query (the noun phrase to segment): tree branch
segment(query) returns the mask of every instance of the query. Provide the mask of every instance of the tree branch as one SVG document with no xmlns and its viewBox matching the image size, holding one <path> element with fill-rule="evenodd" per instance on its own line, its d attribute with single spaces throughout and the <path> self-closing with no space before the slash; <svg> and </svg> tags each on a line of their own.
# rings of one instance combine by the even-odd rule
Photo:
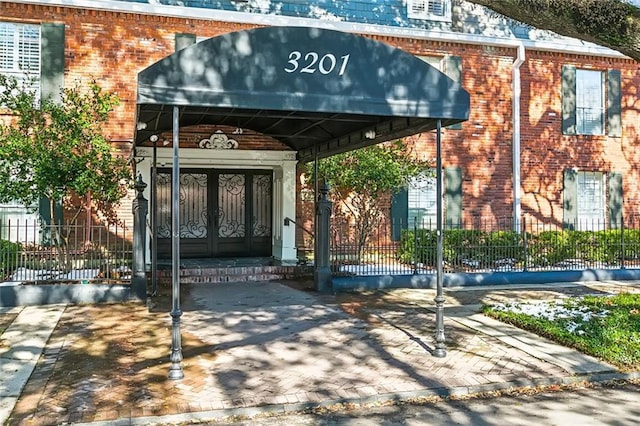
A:
<svg viewBox="0 0 640 426">
<path fill-rule="evenodd" d="M 510 18 L 536 28 L 552 31 L 558 34 L 590 42 L 616 50 L 640 62 L 640 9 L 623 1 L 617 0 L 468 0 L 469 2 L 484 6 L 493 11 Z"/>
</svg>

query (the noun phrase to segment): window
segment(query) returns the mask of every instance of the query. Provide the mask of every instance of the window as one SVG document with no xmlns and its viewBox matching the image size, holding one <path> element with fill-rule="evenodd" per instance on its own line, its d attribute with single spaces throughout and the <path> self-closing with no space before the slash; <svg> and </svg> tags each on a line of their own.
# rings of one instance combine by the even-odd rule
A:
<svg viewBox="0 0 640 426">
<path fill-rule="evenodd" d="M 577 230 L 588 230 L 592 231 L 606 229 L 606 210 L 605 175 L 601 172 L 587 172 L 579 171 L 577 177 Z"/>
<path fill-rule="evenodd" d="M 562 132 L 566 135 L 606 135 L 612 137 L 622 137 L 622 132 L 621 71 L 612 69 L 607 71 L 578 69 L 570 65 L 563 65 L 562 70 Z"/>
<path fill-rule="evenodd" d="M 436 185 L 437 183 L 436 176 L 420 176 L 412 179 L 409 184 L 407 189 L 408 193 L 408 228 L 413 229 L 415 227 L 423 229 L 436 229 L 437 219 L 437 190 Z"/>
<path fill-rule="evenodd" d="M 40 48 L 41 44 L 40 39 L 40 27 L 35 25 L 19 24 L 0 22 L 0 73 L 14 77 L 20 81 L 24 82 L 35 91 L 39 92 L 40 88 Z"/>
<path fill-rule="evenodd" d="M 444 71 L 443 68 L 443 58 L 441 57 L 427 56 L 416 56 L 424 62 L 430 65 L 440 71 Z"/>
<path fill-rule="evenodd" d="M 40 242 L 40 235 L 39 216 L 37 212 L 37 206 L 33 206 L 26 208 L 22 205 L 18 203 L 0 203 L 0 239 L 27 244 Z"/>
<path fill-rule="evenodd" d="M 392 238 L 395 242 L 400 240 L 402 229 L 412 229 L 416 224 L 418 228 L 435 229 L 437 224 L 437 195 L 435 169 L 431 173 L 415 178 L 404 188 L 393 195 L 391 200 Z M 444 226 L 458 228 L 462 221 L 462 169 L 456 166 L 443 168 L 443 193 Z"/>
<path fill-rule="evenodd" d="M 621 173 L 613 171 L 607 173 L 598 171 L 581 171 L 576 168 L 563 170 L 563 227 L 572 230 L 590 230 L 619 229 L 622 225 L 623 199 L 623 177 Z"/>
<path fill-rule="evenodd" d="M 600 135 L 604 134 L 604 90 L 603 73 L 599 71 L 585 70 L 578 69 L 576 72 L 576 130 L 577 134 L 588 135 Z"/>
<path fill-rule="evenodd" d="M 407 0 L 407 12 L 408 18 L 413 19 L 427 20 L 450 21 L 451 19 L 451 0 Z"/>
<path fill-rule="evenodd" d="M 454 82 L 461 83 L 462 77 L 462 58 L 458 56 L 448 55 L 443 57 L 425 56 L 416 56 L 421 60 L 442 72 L 454 81 Z M 462 123 L 447 126 L 447 130 L 462 130 Z"/>
</svg>

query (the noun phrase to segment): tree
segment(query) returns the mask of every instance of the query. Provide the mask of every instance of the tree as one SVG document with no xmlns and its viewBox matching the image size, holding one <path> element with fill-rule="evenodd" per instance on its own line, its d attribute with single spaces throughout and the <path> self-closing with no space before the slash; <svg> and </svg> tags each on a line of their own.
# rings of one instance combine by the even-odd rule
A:
<svg viewBox="0 0 640 426">
<path fill-rule="evenodd" d="M 39 95 L 13 78 L 0 75 L 0 105 L 8 114 L 0 124 L 0 175 L 4 177 L 0 182 L 0 202 L 16 201 L 30 207 L 43 198 L 49 201 L 51 219 L 55 217 L 54 206 L 61 203 L 69 214 L 65 219 L 65 224 L 75 224 L 81 212 L 92 206 L 108 221 L 116 221 L 114 209 L 132 183 L 132 170 L 126 159 L 116 155 L 111 145 L 102 132 L 102 128 L 114 106 L 119 103 L 116 94 L 104 92 L 94 81 L 85 92 L 77 85 L 62 90 L 60 102 L 49 99 L 39 101 Z M 60 226 L 51 226 L 51 242 L 63 251 L 70 232 L 68 226 L 65 234 Z M 64 267 L 69 266 L 60 257 Z"/>
<path fill-rule="evenodd" d="M 323 159 L 318 162 L 318 173 L 329 185 L 331 198 L 336 203 L 334 214 L 346 213 L 353 224 L 353 238 L 355 238 L 356 256 L 361 260 L 364 249 L 383 217 L 382 205 L 385 197 L 388 197 L 407 185 L 412 178 L 421 174 L 432 172 L 430 163 L 418 159 L 410 153 L 408 146 L 402 141 L 396 141 L 387 144 L 375 145 Z M 313 179 L 313 167 L 308 167 L 308 173 Z M 338 230 L 345 237 L 344 230 Z"/>
<path fill-rule="evenodd" d="M 468 0 L 472 3 L 484 6 L 500 14 L 533 27 L 548 30 L 558 34 L 590 42 L 616 50 L 640 62 L 640 10 L 638 1 L 608 0 Z"/>
</svg>

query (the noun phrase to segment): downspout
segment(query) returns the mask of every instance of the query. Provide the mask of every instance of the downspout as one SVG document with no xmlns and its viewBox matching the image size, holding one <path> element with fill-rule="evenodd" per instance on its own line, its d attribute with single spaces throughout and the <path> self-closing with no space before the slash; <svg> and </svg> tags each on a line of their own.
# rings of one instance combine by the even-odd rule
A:
<svg viewBox="0 0 640 426">
<path fill-rule="evenodd" d="M 512 75 L 512 89 L 513 93 L 512 108 L 513 133 L 512 148 L 512 154 L 513 168 L 512 172 L 513 190 L 513 224 L 515 232 L 520 232 L 521 228 L 520 223 L 521 213 L 521 147 L 520 140 L 521 136 L 520 132 L 521 120 L 520 108 L 521 96 L 521 83 L 520 66 L 525 62 L 525 49 L 524 45 L 521 41 L 517 47 L 517 55 L 513 64 Z"/>
</svg>

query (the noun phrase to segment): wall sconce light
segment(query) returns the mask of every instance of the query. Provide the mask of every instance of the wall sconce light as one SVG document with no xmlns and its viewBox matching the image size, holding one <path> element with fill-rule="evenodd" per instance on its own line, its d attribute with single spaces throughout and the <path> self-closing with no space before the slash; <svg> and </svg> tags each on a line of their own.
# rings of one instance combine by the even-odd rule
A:
<svg viewBox="0 0 640 426">
<path fill-rule="evenodd" d="M 375 130 L 369 130 L 365 132 L 364 136 L 368 139 L 375 139 L 376 135 L 376 134 Z"/>
<path fill-rule="evenodd" d="M 138 131 L 139 130 L 145 130 L 147 127 L 147 123 L 143 122 L 138 122 L 136 127 Z"/>
</svg>

